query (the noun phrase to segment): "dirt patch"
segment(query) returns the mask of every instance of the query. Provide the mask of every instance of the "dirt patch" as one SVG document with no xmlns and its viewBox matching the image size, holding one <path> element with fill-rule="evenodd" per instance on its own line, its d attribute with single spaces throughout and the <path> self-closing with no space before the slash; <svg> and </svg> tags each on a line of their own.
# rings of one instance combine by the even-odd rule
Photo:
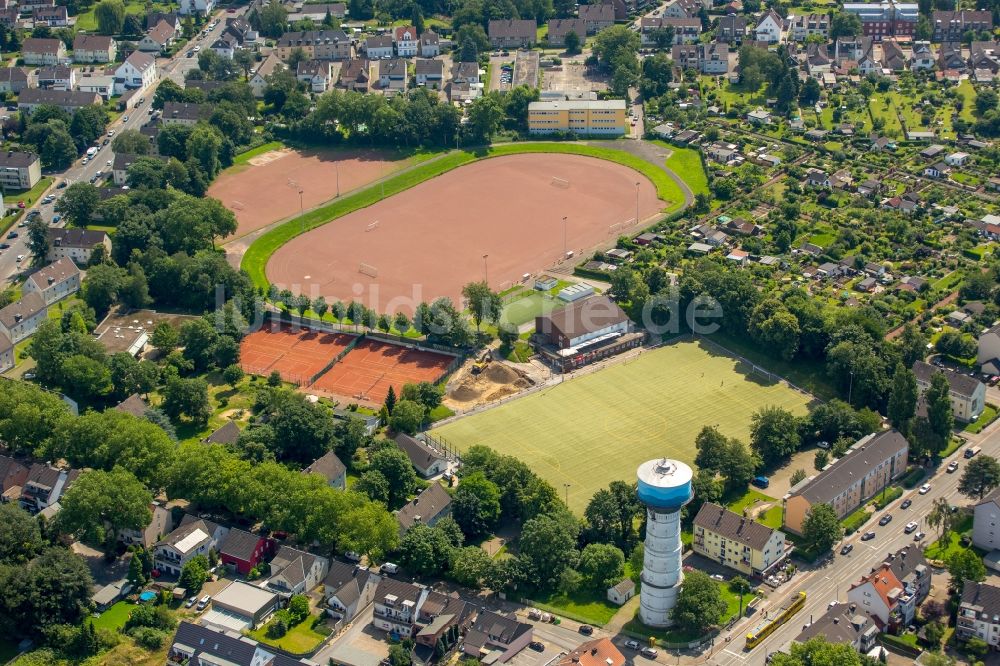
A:
<svg viewBox="0 0 1000 666">
<path fill-rule="evenodd" d="M 250 159 L 247 164 L 224 172 L 210 187 L 207 194 L 218 199 L 237 216 L 238 227 L 234 237 L 238 237 L 297 214 L 302 209 L 311 209 L 352 190 L 365 186 L 406 166 L 407 160 L 392 159 L 388 153 L 377 151 L 342 151 L 320 150 L 302 151 L 283 149 L 261 154 Z"/>
<path fill-rule="evenodd" d="M 502 361 L 491 361 L 483 371 L 478 374 L 471 374 L 476 362 L 470 359 L 456 373 L 450 383 L 443 402 L 452 410 L 466 410 L 481 405 L 497 401 L 533 386 L 535 382 L 525 372 Z"/>
<path fill-rule="evenodd" d="M 596 158 L 562 154 L 528 154 L 492 158 L 463 166 L 295 238 L 277 250 L 266 267 L 268 280 L 314 298 L 321 294 L 329 301 L 358 301 L 380 313 L 413 312 L 417 304 L 445 296 L 460 304 L 462 286 L 488 276 L 490 285 L 501 290 L 521 280 L 525 273 L 538 274 L 563 260 L 564 250 L 574 251 L 579 257 L 615 240 L 637 216 L 642 220 L 663 208 L 653 183 L 629 167 Z"/>
</svg>

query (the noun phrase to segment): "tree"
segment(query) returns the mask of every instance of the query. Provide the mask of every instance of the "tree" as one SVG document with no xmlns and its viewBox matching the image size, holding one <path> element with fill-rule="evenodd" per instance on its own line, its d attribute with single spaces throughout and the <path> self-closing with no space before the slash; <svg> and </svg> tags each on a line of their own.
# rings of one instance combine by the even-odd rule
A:
<svg viewBox="0 0 1000 666">
<path fill-rule="evenodd" d="M 1000 484 L 1000 463 L 996 458 L 984 454 L 976 457 L 968 462 L 959 483 L 959 491 L 964 495 L 973 499 L 980 500 L 988 493 Z"/>
<path fill-rule="evenodd" d="M 477 471 L 464 477 L 454 495 L 452 503 L 452 514 L 464 534 L 471 539 L 490 534 L 498 522 L 501 512 L 499 488 L 494 483 L 488 480 L 482 472 Z"/>
<path fill-rule="evenodd" d="M 112 471 L 94 470 L 84 472 L 59 501 L 62 506 L 56 521 L 60 530 L 94 542 L 102 542 L 109 552 L 114 547 L 121 529 L 141 530 L 147 526 L 151 518 L 150 506 L 152 496 L 135 476 L 121 467 L 115 467 Z"/>
<path fill-rule="evenodd" d="M 50 121 L 47 125 L 47 135 L 38 150 L 44 167 L 56 170 L 63 170 L 69 167 L 77 155 L 77 148 L 72 137 L 63 123 L 56 121 Z"/>
<path fill-rule="evenodd" d="M 69 130 L 76 143 L 77 150 L 82 150 L 94 143 L 104 134 L 108 120 L 108 114 L 102 105 L 86 105 L 76 110 L 73 115 Z"/>
<path fill-rule="evenodd" d="M 936 372 L 932 375 L 930 386 L 925 394 L 928 422 L 933 433 L 939 438 L 943 445 L 947 443 L 954 425 L 954 418 L 950 398 L 950 387 L 946 376 L 941 372 Z"/>
<path fill-rule="evenodd" d="M 36 266 L 40 266 L 44 264 L 50 249 L 50 245 L 48 235 L 48 223 L 40 216 L 33 218 L 28 224 L 27 235 L 27 247 L 32 258 L 32 264 Z"/>
<path fill-rule="evenodd" d="M 96 313 L 103 315 L 117 299 L 119 291 L 124 283 L 125 273 L 121 268 L 108 264 L 102 264 L 90 268 L 87 272 L 86 278 L 83 284 L 82 296 L 87 305 L 94 309 Z"/>
<path fill-rule="evenodd" d="M 821 449 L 817 449 L 814 460 L 814 468 L 819 472 L 829 464 L 829 454 L 827 450 Z"/>
<path fill-rule="evenodd" d="M 422 404 L 411 400 L 400 400 L 395 406 L 392 412 L 389 425 L 393 430 L 411 435 L 417 432 L 424 421 L 426 410 Z"/>
<path fill-rule="evenodd" d="M 905 325 L 903 332 L 898 339 L 898 343 L 903 365 L 908 368 L 912 368 L 913 364 L 917 361 L 923 360 L 926 354 L 926 350 L 927 340 L 920 330 L 918 326 L 911 322 Z"/>
<path fill-rule="evenodd" d="M 797 450 L 800 444 L 797 419 L 787 410 L 777 407 L 764 407 L 753 414 L 751 418 L 751 448 L 762 460 L 765 465 L 770 466 L 780 461 Z"/>
<path fill-rule="evenodd" d="M 802 643 L 794 642 L 791 646 L 789 653 L 775 652 L 771 662 L 772 666 L 868 666 L 869 662 L 863 662 L 861 655 L 848 643 L 829 643 L 823 635 Z M 925 654 L 923 660 L 925 666 L 929 666 Z"/>
<path fill-rule="evenodd" d="M 701 635 L 710 628 L 718 623 L 728 606 L 722 596 L 719 584 L 703 572 L 695 570 L 685 574 L 684 584 L 677 598 L 677 602 L 670 615 L 671 619 L 682 629 L 694 635 Z"/>
<path fill-rule="evenodd" d="M 235 392 L 237 386 L 243 378 L 245 373 L 241 367 L 237 364 L 233 364 L 226 367 L 223 371 L 223 380 L 232 387 Z"/>
<path fill-rule="evenodd" d="M 831 549 L 834 543 L 841 538 L 843 531 L 836 513 L 829 504 L 820 504 L 811 508 L 803 523 L 803 535 L 805 543 L 808 543 L 814 552 L 823 553 Z"/>
<path fill-rule="evenodd" d="M 394 516 L 379 503 L 369 502 L 362 506 L 347 512 L 341 519 L 339 543 L 346 549 L 352 550 L 376 560 L 380 559 L 384 554 L 393 551 L 397 546 L 399 525 Z"/>
<path fill-rule="evenodd" d="M 38 638 L 47 628 L 61 624 L 78 625 L 89 612 L 93 581 L 89 568 L 84 560 L 66 548 L 50 547 L 23 567 L 0 566 L 0 587 L 4 592 L 0 596 L 0 627 L 6 635 Z"/>
<path fill-rule="evenodd" d="M 831 19 L 830 38 L 834 40 L 838 37 L 843 36 L 849 37 L 861 34 L 861 22 L 859 17 L 855 14 L 844 12 L 836 12 Z"/>
<path fill-rule="evenodd" d="M 0 508 L 0 565 L 7 564 L 22 564 L 30 560 L 41 550 L 43 543 L 41 531 L 37 520 L 15 503 L 1 503 Z"/>
<path fill-rule="evenodd" d="M 986 578 L 986 570 L 981 557 L 974 551 L 970 549 L 961 549 L 954 552 L 948 559 L 947 564 L 951 579 L 950 586 L 952 590 L 960 592 L 967 581 L 980 582 Z"/>
<path fill-rule="evenodd" d="M 364 472 L 353 486 L 354 491 L 365 495 L 370 499 L 377 502 L 381 502 L 388 505 L 390 502 L 390 488 L 385 476 L 380 472 L 376 470 L 369 470 Z"/>
<path fill-rule="evenodd" d="M 220 168 L 220 158 L 224 141 L 223 137 L 217 129 L 207 124 L 198 123 L 191 132 L 187 142 L 187 157 L 196 161 L 209 178 L 214 178 Z M 202 55 L 213 52 L 203 50 Z"/>
<path fill-rule="evenodd" d="M 990 652 L 990 646 L 986 641 L 976 636 L 971 636 L 964 642 L 964 651 L 971 657 L 979 661 L 973 663 L 981 664 Z M 929 664 L 925 658 L 923 662 L 929 666 L 954 666 L 954 661 L 952 658 L 951 663 L 942 665 L 934 664 Z"/>
<path fill-rule="evenodd" d="M 484 550 L 477 546 L 470 546 L 463 548 L 455 549 L 449 566 L 451 578 L 461 585 L 473 588 L 478 588 L 487 574 L 492 565 L 492 560 Z"/>
<path fill-rule="evenodd" d="M 635 539 L 635 521 L 642 514 L 643 508 L 637 498 L 635 485 L 620 481 L 614 481 L 605 489 L 598 490 L 591 499 L 585 511 L 585 516 L 590 527 L 591 537 L 596 541 L 615 544 L 625 552 L 629 552 Z"/>
<path fill-rule="evenodd" d="M 249 74 L 253 69 L 256 63 L 253 52 L 247 49 L 238 49 L 234 52 L 233 59 L 234 63 L 243 71 L 245 79 L 249 79 Z"/>
<path fill-rule="evenodd" d="M 116 35 L 122 32 L 126 14 L 125 4 L 121 0 L 101 0 L 94 8 L 94 13 L 98 28 L 98 33 L 104 35 Z"/>
<path fill-rule="evenodd" d="M 416 487 L 417 478 L 408 456 L 401 450 L 393 445 L 376 451 L 371 457 L 369 466 L 371 470 L 380 472 L 388 483 L 390 490 L 390 506 L 395 507 L 403 504 Z"/>
<path fill-rule="evenodd" d="M 163 398 L 162 409 L 171 418 L 178 419 L 185 415 L 196 424 L 206 424 L 211 413 L 211 408 L 208 397 L 208 386 L 206 381 L 200 378 L 186 379 L 175 377 L 167 378 L 163 391 Z"/>
<path fill-rule="evenodd" d="M 208 578 L 209 563 L 207 558 L 203 555 L 197 555 L 183 565 L 178 581 L 178 586 L 185 588 L 190 595 L 197 595 Z"/>
<path fill-rule="evenodd" d="M 933 500 L 931 510 L 927 516 L 928 525 L 939 530 L 939 540 L 944 540 L 947 536 L 954 524 L 954 516 L 949 502 L 946 498 L 940 497 Z"/>
<path fill-rule="evenodd" d="M 577 35 L 575 31 L 569 31 L 564 38 L 564 45 L 567 55 L 575 55 L 581 52 L 581 39 L 579 35 Z"/>
<path fill-rule="evenodd" d="M 498 294 L 490 290 L 489 285 L 484 281 L 466 284 L 462 290 L 462 295 L 467 300 L 469 309 L 478 331 L 482 322 L 497 323 L 502 310 L 502 300 Z"/>
<path fill-rule="evenodd" d="M 394 410 L 397 400 L 394 388 L 391 384 L 387 391 L 386 397 L 384 403 L 384 405 L 388 414 L 391 415 Z"/>
<path fill-rule="evenodd" d="M 520 540 L 520 556 L 526 569 L 541 589 L 553 589 L 558 583 L 564 570 L 574 567 L 579 555 L 576 549 L 576 535 L 566 522 L 551 515 L 543 514 L 524 522 Z"/>
<path fill-rule="evenodd" d="M 272 38 L 278 38 L 287 30 L 287 11 L 281 3 L 273 0 L 266 4 L 260 12 L 260 31 L 264 36 Z M 356 17 L 352 14 L 352 19 L 358 19 L 361 17 Z"/>
<path fill-rule="evenodd" d="M 76 226 L 84 226 L 90 223 L 97 208 L 100 203 L 100 193 L 95 186 L 85 182 L 78 182 L 67 187 L 55 205 L 55 210 L 61 214 L 69 224 Z M 141 138 L 146 141 L 145 137 Z"/>
<path fill-rule="evenodd" d="M 167 352 L 174 349 L 178 346 L 180 338 L 178 331 L 166 321 L 162 321 L 155 326 L 150 337 L 150 344 L 162 352 Z"/>
<path fill-rule="evenodd" d="M 116 136 L 112 142 L 112 148 L 115 153 L 122 153 L 136 155 L 148 155 L 151 149 L 149 139 L 137 130 L 123 130 Z"/>
<path fill-rule="evenodd" d="M 451 557 L 452 546 L 443 532 L 423 524 L 416 524 L 407 531 L 400 542 L 399 549 L 400 562 L 408 570 L 419 576 L 438 576 L 447 567 Z"/>
<path fill-rule="evenodd" d="M 105 364 L 100 361 L 81 354 L 74 354 L 69 356 L 63 361 L 62 372 L 63 378 L 61 384 L 65 387 L 66 391 L 79 400 L 88 401 L 108 395 L 113 389 L 110 371 Z"/>
<path fill-rule="evenodd" d="M 916 412 L 918 392 L 915 376 L 913 372 L 905 367 L 902 363 L 898 363 L 895 370 L 887 408 L 887 415 L 893 426 L 905 434 L 909 432 L 911 422 Z"/>
<path fill-rule="evenodd" d="M 624 571 L 625 558 L 622 550 L 610 544 L 590 543 L 581 551 L 577 567 L 587 586 L 596 591 L 601 592 L 621 581 Z"/>
<path fill-rule="evenodd" d="M 503 107 L 494 95 L 488 94 L 475 99 L 467 111 L 468 125 L 472 132 L 475 139 L 485 142 L 489 142 L 500 127 L 502 122 L 506 117 L 505 111 Z"/>
</svg>

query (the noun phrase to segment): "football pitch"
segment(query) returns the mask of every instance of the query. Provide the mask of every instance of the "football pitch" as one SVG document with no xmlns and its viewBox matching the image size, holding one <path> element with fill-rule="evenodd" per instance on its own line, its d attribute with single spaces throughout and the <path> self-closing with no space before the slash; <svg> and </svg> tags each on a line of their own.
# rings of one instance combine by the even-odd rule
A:
<svg viewBox="0 0 1000 666">
<path fill-rule="evenodd" d="M 447 423 L 433 432 L 461 450 L 480 443 L 520 459 L 567 497 L 571 510 L 580 515 L 595 491 L 618 479 L 632 481 L 639 463 L 657 457 L 671 457 L 692 464 L 695 454 L 694 439 L 704 425 L 717 425 L 724 434 L 748 441 L 751 414 L 763 406 L 781 406 L 798 415 L 805 414 L 810 398 L 782 383 L 769 381 L 759 374 L 750 374 L 749 366 L 705 343 L 688 341 L 649 351 L 635 358 L 559 384 L 492 409 Z"/>
</svg>

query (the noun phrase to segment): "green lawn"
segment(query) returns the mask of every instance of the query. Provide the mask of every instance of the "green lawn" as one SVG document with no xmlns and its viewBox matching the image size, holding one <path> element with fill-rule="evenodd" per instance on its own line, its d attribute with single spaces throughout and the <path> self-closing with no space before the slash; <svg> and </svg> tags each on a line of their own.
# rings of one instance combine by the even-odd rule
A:
<svg viewBox="0 0 1000 666">
<path fill-rule="evenodd" d="M 266 288 L 270 285 L 265 272 L 267 262 L 276 250 L 299 235 L 326 224 L 335 219 L 378 202 L 385 196 L 391 196 L 437 176 L 479 159 L 507 155 L 534 153 L 563 153 L 593 157 L 618 163 L 636 170 L 650 179 L 656 187 L 659 198 L 667 203 L 664 212 L 673 212 L 683 205 L 683 194 L 676 182 L 661 169 L 640 158 L 620 150 L 576 144 L 548 142 L 526 142 L 501 145 L 478 151 L 453 151 L 389 178 L 383 182 L 358 191 L 282 223 L 259 237 L 249 247 L 243 257 L 241 266 L 249 275 L 256 286 Z"/>
<path fill-rule="evenodd" d="M 233 159 L 233 166 L 247 164 L 249 160 L 255 157 L 268 152 L 284 148 L 284 144 L 279 141 L 272 141 L 246 151 L 237 155 Z"/>
<path fill-rule="evenodd" d="M 707 176 L 699 154 L 695 149 L 670 146 L 673 153 L 666 159 L 666 166 L 675 172 L 688 186 L 695 195 L 700 193 L 708 195 L 709 189 Z"/>
<path fill-rule="evenodd" d="M 982 413 L 976 421 L 967 425 L 964 430 L 971 433 L 977 434 L 996 419 L 998 415 L 998 410 L 996 406 L 990 404 L 986 404 Z"/>
<path fill-rule="evenodd" d="M 94 32 L 97 30 L 97 23 L 94 11 L 96 4 L 91 6 L 87 11 L 78 15 L 75 26 L 79 31 Z M 126 2 L 125 7 L 126 14 L 141 15 L 145 15 L 147 5 L 142 2 Z M 169 12 L 173 6 L 169 3 L 155 2 L 148 3 L 149 11 L 154 11 Z"/>
<path fill-rule="evenodd" d="M 119 601 L 106 610 L 93 620 L 95 629 L 107 629 L 116 632 L 122 628 L 136 605 L 126 601 Z"/>
<path fill-rule="evenodd" d="M 329 634 L 313 629 L 314 618 L 310 617 L 303 622 L 290 628 L 284 636 L 278 639 L 272 639 L 267 636 L 267 625 L 261 627 L 247 634 L 252 638 L 260 642 L 277 647 L 294 654 L 303 654 L 313 651 Z"/>
<path fill-rule="evenodd" d="M 735 513 L 742 514 L 743 510 L 759 501 L 762 502 L 769 502 L 775 505 L 762 513 L 757 515 L 756 520 L 765 525 L 777 529 L 781 527 L 782 517 L 782 513 L 780 502 L 774 498 L 768 496 L 754 489 L 748 489 L 744 495 L 727 503 L 727 508 Z"/>
<path fill-rule="evenodd" d="M 564 303 L 549 294 L 534 290 L 524 293 L 524 297 L 509 303 L 504 307 L 501 316 L 500 322 L 513 324 L 517 326 L 534 321 L 536 316 L 550 312 Z"/>
<path fill-rule="evenodd" d="M 798 414 L 806 414 L 807 397 L 780 384 L 767 384 L 761 377 L 744 375 L 745 365 L 701 342 L 683 342 L 645 353 L 626 364 L 618 364 L 448 424 L 434 431 L 462 450 L 479 443 L 519 458 L 562 492 L 567 482 L 570 509 L 581 513 L 594 492 L 614 480 L 633 480 L 639 463 L 666 455 L 692 464 L 695 455 L 694 438 L 705 424 L 717 424 L 725 435 L 748 439 L 750 415 L 764 405 L 782 406 Z"/>
<path fill-rule="evenodd" d="M 948 535 L 947 539 L 943 541 L 939 539 L 923 550 L 925 557 L 929 560 L 937 560 L 946 561 L 955 553 L 965 549 L 960 543 L 961 538 L 964 533 L 972 530 L 972 516 L 965 516 L 954 528 Z"/>
<path fill-rule="evenodd" d="M 608 623 L 618 610 L 618 607 L 608 602 L 603 594 L 587 590 L 575 593 L 569 596 L 559 593 L 554 593 L 549 596 L 535 594 L 533 600 L 539 609 L 552 613 L 562 615 L 574 620 L 600 626 Z"/>
<path fill-rule="evenodd" d="M 25 204 L 25 211 L 38 201 L 44 191 L 54 182 L 54 178 L 46 176 L 41 178 L 37 184 L 29 190 L 15 191 L 10 192 L 5 195 L 4 202 L 8 208 L 16 207 L 18 201 L 23 201 Z"/>
</svg>

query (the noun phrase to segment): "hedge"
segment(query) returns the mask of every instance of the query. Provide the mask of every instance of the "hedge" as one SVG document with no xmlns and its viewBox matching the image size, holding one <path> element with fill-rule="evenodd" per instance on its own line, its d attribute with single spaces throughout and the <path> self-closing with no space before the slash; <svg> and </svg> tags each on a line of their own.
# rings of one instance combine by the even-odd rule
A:
<svg viewBox="0 0 1000 666">
<path fill-rule="evenodd" d="M 873 498 L 872 504 L 879 510 L 883 509 L 889 504 L 903 495 L 903 489 L 898 486 L 890 486 L 884 493 L 880 493 Z"/>
<path fill-rule="evenodd" d="M 870 519 L 872 514 L 867 511 L 865 505 L 858 509 L 843 519 L 841 523 L 845 529 L 845 534 L 849 535 L 855 532 Z"/>
<path fill-rule="evenodd" d="M 683 195 L 678 185 L 665 171 L 631 154 L 618 150 L 571 143 L 536 142 L 517 142 L 474 151 L 466 150 L 452 151 L 356 192 L 284 222 L 263 234 L 252 243 L 243 256 L 241 268 L 247 272 L 256 287 L 266 290 L 270 284 L 266 276 L 266 265 L 271 256 L 282 246 L 301 234 L 324 225 L 333 220 L 368 206 L 463 165 L 482 159 L 508 155 L 538 153 L 560 153 L 587 156 L 614 162 L 640 172 L 652 181 L 656 187 L 659 198 L 670 203 L 665 211 L 676 212 L 683 207 Z"/>
<path fill-rule="evenodd" d="M 902 482 L 903 487 L 907 489 L 911 489 L 917 486 L 923 479 L 925 475 L 925 470 L 921 467 L 914 467 L 914 468 L 903 477 Z"/>
</svg>

